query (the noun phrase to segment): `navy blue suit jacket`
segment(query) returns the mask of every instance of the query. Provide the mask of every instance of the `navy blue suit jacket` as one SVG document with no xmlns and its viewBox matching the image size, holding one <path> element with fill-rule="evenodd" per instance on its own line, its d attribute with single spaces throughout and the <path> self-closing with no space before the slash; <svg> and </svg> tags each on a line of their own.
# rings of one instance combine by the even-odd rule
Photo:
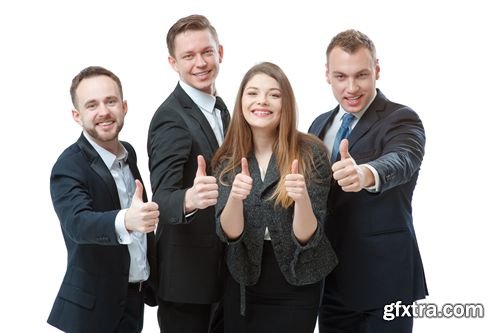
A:
<svg viewBox="0 0 500 333">
<path fill-rule="evenodd" d="M 50 180 L 50 188 L 54 208 L 59 218 L 68 254 L 66 272 L 61 286 L 48 319 L 48 323 L 66 332 L 113 332 L 122 316 L 127 295 L 130 257 L 127 245 L 118 244 L 115 228 L 115 218 L 120 209 L 119 195 L 112 175 L 101 158 L 85 137 L 81 135 L 77 142 L 66 149 L 58 159 L 53 168 Z M 136 155 L 130 143 L 122 142 L 128 153 L 128 163 L 134 178 L 142 181 L 136 162 Z M 153 233 L 148 233 L 148 258 L 151 268 L 150 281 L 155 275 Z M 143 200 L 148 200 L 145 193 Z M 148 304 L 155 301 L 148 299 Z"/>
<path fill-rule="evenodd" d="M 417 244 L 412 217 L 412 197 L 424 153 L 425 137 L 423 125 L 417 114 L 408 107 L 390 101 L 377 89 L 377 96 L 349 135 L 349 152 L 357 164 L 368 163 L 376 169 L 380 177 L 380 193 L 371 193 L 365 190 L 355 193 L 344 192 L 335 181 L 332 185 L 329 197 L 329 214 L 325 227 L 325 231 L 332 244 L 339 259 L 339 264 L 326 279 L 325 292 L 338 293 L 346 304 L 353 309 L 360 310 L 376 309 L 398 300 L 409 302 L 423 298 L 427 295 L 427 290 L 423 267 Z M 322 139 L 339 109 L 338 105 L 336 108 L 319 116 L 312 124 L 309 131 Z"/>
</svg>

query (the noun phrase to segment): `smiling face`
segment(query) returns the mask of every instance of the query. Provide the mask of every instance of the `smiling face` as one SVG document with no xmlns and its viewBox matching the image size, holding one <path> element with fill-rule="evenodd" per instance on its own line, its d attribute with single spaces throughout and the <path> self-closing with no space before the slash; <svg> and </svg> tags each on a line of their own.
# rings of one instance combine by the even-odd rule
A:
<svg viewBox="0 0 500 333">
<path fill-rule="evenodd" d="M 337 100 L 347 112 L 355 113 L 364 109 L 376 94 L 376 81 L 379 77 L 380 68 L 376 59 L 373 59 L 372 55 L 366 47 L 360 47 L 352 53 L 348 53 L 340 47 L 336 46 L 330 52 L 328 56 L 328 62 L 326 66 L 326 78 L 332 89 L 334 95 Z"/>
<path fill-rule="evenodd" d="M 76 89 L 76 109 L 72 111 L 74 120 L 81 125 L 84 131 L 93 138 L 96 143 L 111 152 L 117 154 L 118 140 L 118 135 L 122 128 L 124 123 L 124 118 L 127 112 L 127 106 L 126 102 L 122 100 L 119 88 L 116 82 L 109 77 L 104 75 L 100 75 L 87 78 L 81 81 Z"/>
<path fill-rule="evenodd" d="M 259 73 L 252 77 L 247 83 L 244 88 L 241 101 L 242 110 L 244 118 L 253 130 L 260 129 L 271 131 L 276 131 L 281 118 L 282 98 L 281 88 L 275 79 L 265 74 Z"/>
<path fill-rule="evenodd" d="M 169 62 L 173 69 L 178 72 L 181 80 L 191 86 L 208 94 L 213 95 L 215 91 L 215 80 L 218 74 L 219 69 L 219 65 L 222 61 L 223 54 L 223 50 L 222 46 L 218 44 L 208 28 L 203 30 L 188 30 L 181 33 L 176 36 L 174 42 L 174 56 L 169 56 Z"/>
</svg>

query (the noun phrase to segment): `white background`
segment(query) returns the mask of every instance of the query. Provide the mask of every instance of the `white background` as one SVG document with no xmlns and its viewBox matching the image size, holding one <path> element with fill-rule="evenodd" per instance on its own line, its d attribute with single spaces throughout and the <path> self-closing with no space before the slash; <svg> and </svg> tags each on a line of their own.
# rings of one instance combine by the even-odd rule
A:
<svg viewBox="0 0 500 333">
<path fill-rule="evenodd" d="M 49 178 L 51 167 L 62 150 L 78 138 L 81 128 L 72 120 L 69 87 L 73 75 L 86 66 L 99 65 L 109 68 L 121 78 L 130 109 L 120 138 L 131 142 L 137 150 L 140 170 L 148 185 L 146 142 L 149 122 L 155 110 L 177 83 L 177 75 L 168 65 L 165 38 L 168 29 L 179 17 L 194 13 L 205 14 L 217 29 L 225 51 L 217 86 L 219 93 L 231 107 L 243 73 L 258 61 L 272 61 L 282 67 L 291 80 L 299 105 L 299 129 L 306 131 L 313 119 L 337 104 L 324 78 L 325 48 L 333 35 L 348 28 L 355 28 L 368 34 L 376 44 L 381 67 L 381 77 L 377 84 L 389 99 L 411 106 L 422 117 L 427 135 L 426 153 L 414 197 L 414 222 L 426 272 L 430 294 L 425 302 L 444 303 L 484 303 L 486 317 L 482 319 L 415 319 L 414 332 L 492 332 L 499 311 L 498 218 L 493 206 L 499 204 L 498 154 L 499 36 L 498 12 L 490 1 L 420 2 L 354 1 L 302 1 L 298 3 L 256 0 L 244 2 L 192 1 L 52 1 L 2 1 L 0 9 L 1 182 L 0 200 L 3 229 L 1 245 L 0 302 L 2 309 L 0 332 L 56 332 L 45 322 L 65 271 L 66 252 L 58 221 L 52 207 L 49 192 Z M 144 332 L 158 332 L 154 309 L 146 310 Z"/>
</svg>

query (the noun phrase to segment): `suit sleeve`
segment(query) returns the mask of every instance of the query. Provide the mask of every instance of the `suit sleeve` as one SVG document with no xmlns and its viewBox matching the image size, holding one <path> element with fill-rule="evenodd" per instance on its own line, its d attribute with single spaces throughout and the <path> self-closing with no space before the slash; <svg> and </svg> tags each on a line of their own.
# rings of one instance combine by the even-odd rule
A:
<svg viewBox="0 0 500 333">
<path fill-rule="evenodd" d="M 151 183 L 153 195 L 152 200 L 158 204 L 160 208 L 160 223 L 165 223 L 178 224 L 187 223 L 184 213 L 184 201 L 185 193 L 188 187 L 187 182 L 192 186 L 193 177 L 187 177 L 187 172 L 192 173 L 185 168 L 197 163 L 190 160 L 193 141 L 192 136 L 187 126 L 180 116 L 174 112 L 169 112 L 165 109 L 160 109 L 160 112 L 156 114 L 151 123 L 148 144 L 149 163 Z"/>
<path fill-rule="evenodd" d="M 86 161 L 79 161 L 67 155 L 66 157 L 58 160 L 53 168 L 50 180 L 50 186 L 51 196 L 55 211 L 59 218 L 65 237 L 69 237 L 74 242 L 80 244 L 119 245 L 115 231 L 115 218 L 120 210 L 102 211 L 97 210 L 95 205 L 99 205 L 91 195 L 91 186 L 96 186 L 93 182 L 83 176 L 89 173 L 85 169 Z"/>
<path fill-rule="evenodd" d="M 376 169 L 380 177 L 380 193 L 402 184 L 408 182 L 419 169 L 423 160 L 425 143 L 425 134 L 422 122 L 414 111 L 407 107 L 403 107 L 393 112 L 384 120 L 386 124 L 385 128 L 387 129 L 381 138 L 382 153 L 380 157 L 367 163 Z"/>
</svg>

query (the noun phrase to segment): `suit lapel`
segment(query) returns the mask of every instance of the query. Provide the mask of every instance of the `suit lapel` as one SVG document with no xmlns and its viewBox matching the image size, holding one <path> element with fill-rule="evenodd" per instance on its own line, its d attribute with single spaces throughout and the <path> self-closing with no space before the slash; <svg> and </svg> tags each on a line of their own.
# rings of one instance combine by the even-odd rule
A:
<svg viewBox="0 0 500 333">
<path fill-rule="evenodd" d="M 352 131 L 348 137 L 349 143 L 349 150 L 352 150 L 356 145 L 356 144 L 369 130 L 380 118 L 379 112 L 384 110 L 387 100 L 385 96 L 381 92 L 377 90 L 377 95 L 373 102 L 363 115 Z"/>
<path fill-rule="evenodd" d="M 254 187 L 256 184 L 256 192 L 259 198 L 266 194 L 266 191 L 271 187 L 274 191 L 274 186 L 279 182 L 280 176 L 277 164 L 275 159 L 275 155 L 273 154 L 269 162 L 268 167 L 266 171 L 265 177 L 263 181 L 261 179 L 261 175 L 259 166 L 257 160 L 253 154 L 249 159 L 249 167 L 252 179 L 254 179 Z"/>
<path fill-rule="evenodd" d="M 134 150 L 131 145 L 127 142 L 121 141 L 122 144 L 128 152 L 127 163 L 134 178 L 139 180 L 142 184 L 144 186 L 140 173 L 137 166 L 137 158 Z M 154 248 L 154 232 L 149 232 L 147 235 L 147 253 L 148 259 L 150 266 L 151 272 L 150 276 L 156 276 L 156 262 Z M 143 191 L 143 201 L 146 202 L 148 201 L 146 191 Z"/>
<path fill-rule="evenodd" d="M 279 181 L 280 179 L 280 175 L 276 161 L 274 153 L 273 154 L 269 162 L 268 167 L 266 172 L 266 176 L 264 180 L 262 192 L 263 194 L 267 189 L 272 188 L 274 192 L 274 188 Z"/>
<path fill-rule="evenodd" d="M 178 84 L 173 93 L 176 97 L 182 106 L 185 113 L 187 115 L 199 124 L 209 143 L 214 152 L 219 148 L 217 140 L 213 131 L 210 125 L 205 116 L 199 108 Z"/>
<path fill-rule="evenodd" d="M 134 178 L 134 180 L 139 180 L 143 185 L 144 187 L 144 184 L 137 166 L 137 160 L 134 149 L 132 147 L 128 142 L 121 141 L 122 144 L 128 152 L 127 163 Z M 146 191 L 143 191 L 143 201 L 146 202 L 147 200 L 147 196 Z"/>
<path fill-rule="evenodd" d="M 326 116 L 321 119 L 317 125 L 312 128 L 310 133 L 313 134 L 322 140 L 324 139 L 325 134 L 325 130 L 330 127 L 335 116 L 338 114 L 339 110 L 339 106 L 338 106 L 330 112 Z"/>
<path fill-rule="evenodd" d="M 103 182 L 109 191 L 114 206 L 119 208 L 121 206 L 115 182 L 109 170 L 105 164 L 96 151 L 87 140 L 82 133 L 82 134 L 78 140 L 77 143 L 83 153 L 86 157 L 89 162 L 91 168 L 102 178 Z"/>
</svg>

